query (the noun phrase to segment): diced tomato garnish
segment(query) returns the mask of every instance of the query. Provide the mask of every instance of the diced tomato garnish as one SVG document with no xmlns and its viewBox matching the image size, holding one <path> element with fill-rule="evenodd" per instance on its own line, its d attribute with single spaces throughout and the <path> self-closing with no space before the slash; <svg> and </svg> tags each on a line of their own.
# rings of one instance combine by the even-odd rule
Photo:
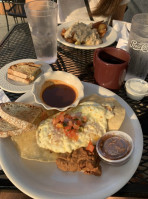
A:
<svg viewBox="0 0 148 199">
<path fill-rule="evenodd" d="M 59 117 L 56 118 L 56 123 L 59 123 L 60 121 Z"/>
<path fill-rule="evenodd" d="M 64 131 L 64 132 L 67 137 L 69 137 L 70 133 L 70 130 L 65 131 L 67 130 Z"/>
<path fill-rule="evenodd" d="M 76 141 L 78 140 L 78 136 L 75 132 L 75 135 L 73 135 L 72 139 Z"/>
<path fill-rule="evenodd" d="M 61 112 L 58 117 L 59 117 L 59 119 L 62 123 L 64 120 L 64 114 L 65 113 Z"/>
<path fill-rule="evenodd" d="M 70 119 L 71 119 L 71 116 L 69 114 L 65 114 L 65 118 Z"/>
<path fill-rule="evenodd" d="M 57 123 L 56 126 L 56 128 L 63 128 L 63 124 L 61 123 Z"/>
<path fill-rule="evenodd" d="M 73 130 L 75 129 L 71 130 L 69 134 L 69 138 L 70 138 L 76 141 L 78 140 L 78 135 L 77 135 L 75 130 Z"/>
<path fill-rule="evenodd" d="M 53 118 L 52 122 L 54 126 L 56 123 L 56 118 Z"/>
<path fill-rule="evenodd" d="M 59 114 L 55 116 L 57 117 L 53 118 L 52 122 L 55 127 L 59 129 L 62 128 L 66 136 L 67 136 L 71 139 L 75 140 L 76 142 L 78 139 L 78 133 L 81 126 L 82 128 L 84 124 L 87 120 L 87 117 L 83 116 L 84 117 L 81 117 L 81 113 L 80 112 L 78 117 L 78 115 L 71 116 L 70 114 L 66 114 L 63 112 L 62 112 Z"/>
<path fill-rule="evenodd" d="M 94 146 L 91 141 L 90 141 L 87 147 L 86 146 L 86 150 L 91 151 L 89 152 L 93 152 L 94 148 Z"/>
<path fill-rule="evenodd" d="M 82 121 L 78 120 L 76 122 L 77 125 L 81 126 L 82 125 Z"/>
<path fill-rule="evenodd" d="M 68 122 L 68 126 L 71 126 L 72 128 L 73 124 L 71 120 Z"/>
<path fill-rule="evenodd" d="M 73 128 L 78 130 L 80 126 L 74 123 L 73 126 Z"/>
<path fill-rule="evenodd" d="M 64 130 L 68 131 L 69 130 L 72 128 L 70 126 L 66 126 L 65 128 L 64 126 Z"/>
</svg>

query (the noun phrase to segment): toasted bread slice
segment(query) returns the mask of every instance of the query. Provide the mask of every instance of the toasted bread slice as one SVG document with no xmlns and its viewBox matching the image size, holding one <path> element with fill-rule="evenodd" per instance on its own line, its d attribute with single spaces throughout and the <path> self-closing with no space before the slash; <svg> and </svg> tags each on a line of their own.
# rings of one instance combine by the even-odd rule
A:
<svg viewBox="0 0 148 199">
<path fill-rule="evenodd" d="M 0 115 L 4 120 L 20 129 L 29 129 L 35 127 L 36 127 L 36 125 L 35 121 L 39 118 L 43 119 L 47 117 L 47 114 L 45 110 L 40 107 L 24 103 L 18 102 L 5 102 L 7 103 L 2 103 L 0 106 Z"/>
<path fill-rule="evenodd" d="M 26 79 L 13 75 L 8 73 L 7 76 L 9 79 L 19 82 L 26 84 L 30 84 L 32 81 L 31 80 L 26 78 Z"/>
<path fill-rule="evenodd" d="M 9 123 L 0 117 L 0 136 L 1 138 L 5 138 L 9 136 L 11 136 L 18 135 L 22 133 L 22 129 L 20 129 L 13 125 Z"/>
<path fill-rule="evenodd" d="M 11 77 L 10 75 L 13 75 L 18 77 L 21 78 L 29 80 L 30 82 L 34 80 L 35 80 L 35 79 L 38 75 L 39 74 L 41 73 L 41 65 L 35 64 L 31 62 L 27 62 L 29 63 L 20 63 L 13 65 L 8 68 L 8 74 L 10 74 L 8 77 L 8 78 Z M 17 82 L 17 79 L 16 80 Z"/>
</svg>

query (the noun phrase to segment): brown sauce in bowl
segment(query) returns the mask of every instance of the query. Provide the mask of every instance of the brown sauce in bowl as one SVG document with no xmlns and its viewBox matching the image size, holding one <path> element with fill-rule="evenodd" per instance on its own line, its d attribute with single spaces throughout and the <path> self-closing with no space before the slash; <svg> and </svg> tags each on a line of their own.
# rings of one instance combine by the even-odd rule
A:
<svg viewBox="0 0 148 199">
<path fill-rule="evenodd" d="M 66 84 L 63 82 L 59 80 L 49 80 L 44 83 L 41 94 L 41 97 L 44 103 L 52 107 L 62 108 L 70 105 L 76 100 L 77 94 L 76 89 L 74 88 L 70 85 Z"/>
<path fill-rule="evenodd" d="M 110 135 L 106 136 L 104 136 L 103 139 L 100 140 L 100 143 L 99 148 L 103 156 L 108 159 L 113 160 L 117 160 L 123 158 L 129 153 L 131 149 L 131 145 L 130 144 L 127 140 L 122 137 L 115 135 L 112 136 Z"/>
</svg>

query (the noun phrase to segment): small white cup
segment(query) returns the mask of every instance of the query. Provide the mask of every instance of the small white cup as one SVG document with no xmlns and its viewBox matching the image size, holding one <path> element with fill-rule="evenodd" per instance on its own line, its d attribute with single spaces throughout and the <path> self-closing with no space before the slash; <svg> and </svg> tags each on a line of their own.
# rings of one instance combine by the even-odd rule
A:
<svg viewBox="0 0 148 199">
<path fill-rule="evenodd" d="M 148 83 L 145 81 L 141 79 L 136 78 L 132 78 L 132 79 L 127 80 L 125 84 L 126 92 L 128 97 L 134 100 L 138 100 L 137 101 L 142 99 L 146 96 L 148 95 Z"/>
<path fill-rule="evenodd" d="M 70 73 L 62 71 L 47 71 L 49 72 L 45 73 L 38 78 L 36 80 L 32 88 L 32 92 L 34 96 L 35 102 L 41 105 L 46 109 L 48 110 L 55 109 L 60 111 L 64 111 L 71 107 L 73 107 L 77 106 L 79 102 L 84 96 L 84 87 L 81 81 L 74 75 Z M 74 87 L 77 91 L 77 96 L 74 102 L 71 104 L 65 107 L 60 108 L 56 107 L 53 107 L 48 105 L 43 101 L 41 96 L 41 92 L 43 88 L 44 83 L 50 80 L 59 80 L 70 86 Z M 66 95 L 65 98 L 67 97 Z M 52 96 L 51 97 L 52 99 Z"/>
<path fill-rule="evenodd" d="M 100 138 L 97 142 L 96 146 L 96 150 L 98 154 L 102 160 L 104 162 L 111 165 L 118 166 L 125 164 L 130 158 L 133 152 L 134 148 L 134 144 L 132 138 L 127 133 L 120 131 L 109 131 Z M 122 141 L 117 142 L 113 141 L 109 143 L 108 144 L 108 140 L 114 138 L 114 137 L 118 137 L 117 138 L 125 141 L 124 144 L 123 145 Z M 125 146 L 128 148 L 125 148 L 126 154 L 125 153 L 123 157 L 122 155 L 123 151 L 123 146 Z M 121 143 L 121 154 L 119 153 L 117 152 L 119 149 L 119 143 Z M 114 158 L 116 153 L 118 156 L 119 157 L 121 155 L 121 157 L 120 158 L 115 158 Z M 110 157 L 112 158 L 109 158 L 108 154 L 110 154 Z M 125 144 L 126 141 L 128 144 L 129 145 Z"/>
</svg>

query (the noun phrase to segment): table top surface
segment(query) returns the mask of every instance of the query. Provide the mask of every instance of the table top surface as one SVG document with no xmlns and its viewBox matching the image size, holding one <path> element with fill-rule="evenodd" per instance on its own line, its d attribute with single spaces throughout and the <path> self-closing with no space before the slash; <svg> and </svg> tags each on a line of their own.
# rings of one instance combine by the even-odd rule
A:
<svg viewBox="0 0 148 199">
<path fill-rule="evenodd" d="M 136 114 L 140 122 L 142 128 L 144 140 L 144 145 L 142 158 L 140 163 L 134 175 L 124 187 L 113 195 L 116 196 L 121 196 L 130 197 L 128 196 L 148 198 L 148 130 L 147 126 L 148 116 L 148 97 L 146 97 L 140 101 L 136 101 L 129 99 L 126 95 L 125 90 L 123 85 L 121 89 L 115 93 L 121 97 L 129 104 Z M 10 32 L 0 44 L 0 68 L 6 64 L 16 60 L 23 59 L 36 59 L 36 57 L 29 28 L 27 23 L 23 23 L 14 26 Z M 66 71 L 75 75 L 81 80 L 87 82 L 96 83 L 94 79 L 93 72 L 93 65 L 92 63 L 94 50 L 83 50 L 71 48 L 58 43 L 58 59 L 56 63 L 51 65 L 53 70 L 59 70 Z M 0 189 L 4 189 L 8 190 L 13 189 L 18 189 L 8 180 L 3 171 L 0 171 Z M 8 96 L 11 101 L 14 101 L 23 94 L 17 94 L 5 91 L 6 95 Z"/>
</svg>

